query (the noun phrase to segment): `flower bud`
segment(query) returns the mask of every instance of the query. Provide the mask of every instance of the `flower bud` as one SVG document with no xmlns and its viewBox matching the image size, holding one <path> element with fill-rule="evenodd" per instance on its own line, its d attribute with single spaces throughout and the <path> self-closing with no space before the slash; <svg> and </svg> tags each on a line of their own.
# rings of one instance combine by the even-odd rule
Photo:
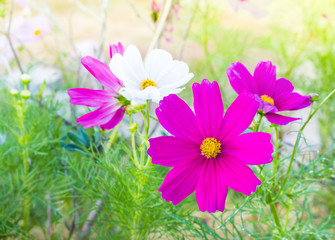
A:
<svg viewBox="0 0 335 240">
<path fill-rule="evenodd" d="M 31 79 L 30 75 L 26 74 L 22 74 L 21 77 L 21 82 L 26 85 L 30 83 Z"/>
<path fill-rule="evenodd" d="M 312 96 L 311 97 L 310 101 L 311 100 L 313 102 L 319 101 L 319 95 L 316 93 L 312 93 L 308 95 Z"/>
<path fill-rule="evenodd" d="M 28 90 L 25 90 L 21 91 L 21 97 L 25 100 L 29 99 L 31 95 L 30 91 Z"/>
<path fill-rule="evenodd" d="M 138 125 L 137 123 L 132 123 L 129 127 L 129 129 L 132 135 L 133 134 L 136 132 Z"/>
<path fill-rule="evenodd" d="M 19 90 L 13 89 L 11 90 L 10 91 L 10 95 L 13 96 L 17 96 L 19 92 L 17 91 Z"/>
</svg>

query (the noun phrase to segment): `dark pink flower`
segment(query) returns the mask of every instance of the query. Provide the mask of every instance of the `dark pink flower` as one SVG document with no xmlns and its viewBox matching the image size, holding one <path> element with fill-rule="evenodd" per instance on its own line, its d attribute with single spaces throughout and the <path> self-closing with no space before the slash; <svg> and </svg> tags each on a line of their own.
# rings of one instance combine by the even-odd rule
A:
<svg viewBox="0 0 335 240">
<path fill-rule="evenodd" d="M 224 211 L 226 196 L 229 188 L 247 195 L 251 194 L 261 182 L 247 165 L 255 165 L 271 163 L 273 149 L 270 139 L 270 134 L 261 132 L 242 134 L 250 125 L 258 109 L 258 102 L 250 95 L 241 95 L 233 102 L 224 115 L 224 109 L 220 91 L 217 82 L 210 83 L 206 78 L 201 84 L 193 83 L 194 104 L 195 114 L 186 103 L 174 94 L 169 95 L 162 100 L 156 111 L 159 121 L 166 130 L 174 136 L 165 136 L 149 139 L 150 147 L 147 152 L 152 158 L 152 163 L 174 168 L 167 175 L 162 185 L 159 189 L 162 193 L 162 197 L 167 201 L 171 201 L 175 206 L 194 191 L 200 211 L 216 212 L 216 210 Z"/>
<path fill-rule="evenodd" d="M 123 96 L 119 95 L 119 91 L 123 86 L 119 79 L 112 73 L 108 65 L 105 64 L 94 58 L 88 56 L 82 58 L 81 62 L 84 66 L 101 84 L 104 88 L 104 90 L 97 90 L 82 88 L 78 88 L 68 89 L 68 93 L 71 98 L 69 103 L 76 105 L 82 105 L 90 107 L 97 107 L 97 109 L 84 115 L 77 119 L 77 123 L 82 124 L 84 128 L 88 128 L 96 126 L 99 126 L 103 129 L 112 129 L 122 120 L 125 110 L 125 106 L 128 102 Z M 111 45 L 110 50 L 111 58 L 117 53 L 123 55 L 124 49 L 121 43 L 117 45 Z"/>
<path fill-rule="evenodd" d="M 233 63 L 230 66 L 227 70 L 227 74 L 231 85 L 238 95 L 247 92 L 255 95 L 256 99 L 260 103 L 259 110 L 262 110 L 269 121 L 274 124 L 284 125 L 301 118 L 294 118 L 280 115 L 276 112 L 287 111 L 291 111 L 301 109 L 310 106 L 311 104 L 310 96 L 303 96 L 297 93 L 293 92 L 294 87 L 289 80 L 282 78 L 276 80 L 276 67 L 269 61 L 265 62 L 261 62 L 256 66 L 253 77 L 249 72 L 244 65 L 239 62 Z"/>
</svg>

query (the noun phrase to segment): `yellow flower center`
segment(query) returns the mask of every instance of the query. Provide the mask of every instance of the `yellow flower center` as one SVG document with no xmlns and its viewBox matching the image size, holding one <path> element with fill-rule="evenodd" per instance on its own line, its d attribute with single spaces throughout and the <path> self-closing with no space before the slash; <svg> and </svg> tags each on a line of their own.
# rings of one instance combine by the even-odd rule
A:
<svg viewBox="0 0 335 240">
<path fill-rule="evenodd" d="M 38 29 L 34 31 L 34 35 L 36 35 L 37 36 L 41 34 L 41 30 Z"/>
<path fill-rule="evenodd" d="M 202 155 L 203 155 L 207 158 L 215 158 L 221 150 L 221 145 L 219 141 L 214 138 L 207 138 L 205 139 L 204 139 L 200 147 Z"/>
<path fill-rule="evenodd" d="M 157 87 L 157 83 L 154 81 L 148 78 L 144 80 L 143 80 L 140 86 L 142 90 L 143 89 L 144 90 L 146 88 L 150 86 Z"/>
<path fill-rule="evenodd" d="M 272 105 L 274 105 L 274 101 L 273 98 L 269 97 L 271 96 L 266 95 L 262 95 L 261 98 L 263 101 L 268 103 Z"/>
</svg>

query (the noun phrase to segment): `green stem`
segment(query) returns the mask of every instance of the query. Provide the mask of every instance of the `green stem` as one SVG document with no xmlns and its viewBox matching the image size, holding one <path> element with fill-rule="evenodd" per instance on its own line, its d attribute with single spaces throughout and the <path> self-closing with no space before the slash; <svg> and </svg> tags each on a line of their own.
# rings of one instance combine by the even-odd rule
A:
<svg viewBox="0 0 335 240">
<path fill-rule="evenodd" d="M 275 148 L 275 152 L 273 160 L 273 168 L 272 175 L 274 175 L 278 164 L 277 162 L 278 160 L 278 155 L 279 139 L 279 130 L 277 126 L 275 128 L 276 137 Z"/>
<path fill-rule="evenodd" d="M 284 236 L 284 233 L 283 233 L 281 225 L 279 219 L 276 207 L 275 208 L 275 203 L 273 202 L 269 204 L 271 209 L 271 214 L 272 212 L 275 222 L 275 223 L 278 228 L 278 230 L 279 230 L 282 237 Z"/>
<path fill-rule="evenodd" d="M 131 141 L 132 147 L 133 157 L 133 161 L 136 167 L 140 168 L 140 166 L 138 162 L 137 155 L 136 147 L 135 138 L 135 132 L 131 132 Z M 130 114 L 129 116 L 129 125 L 133 124 L 132 123 L 132 119 Z"/>
<path fill-rule="evenodd" d="M 147 99 L 146 106 L 146 122 L 147 122 L 145 130 L 145 137 L 146 141 L 148 140 L 148 136 L 150 121 L 149 117 L 150 119 L 149 106 L 149 102 Z"/>
<path fill-rule="evenodd" d="M 25 108 L 24 104 L 25 102 L 26 101 L 22 100 L 21 104 L 17 106 L 17 115 L 19 123 L 20 135 L 20 141 L 19 141 L 23 149 L 22 158 L 23 156 L 24 176 L 24 184 L 25 188 L 28 188 L 28 184 L 26 181 L 27 176 L 29 172 L 29 162 L 28 164 L 29 155 L 27 149 L 27 137 L 25 134 L 24 120 L 25 116 Z M 24 214 L 23 219 L 24 217 L 24 222 L 23 226 L 26 230 L 28 229 L 28 225 L 30 212 L 30 200 L 28 196 L 26 196 L 24 200 Z"/>
<path fill-rule="evenodd" d="M 335 89 L 333 89 L 328 95 L 313 112 L 311 112 L 307 120 L 300 129 L 295 143 L 291 157 L 288 169 L 284 179 L 281 185 L 281 187 L 276 197 L 273 201 L 273 202 L 277 200 L 279 198 L 280 194 L 284 188 L 289 176 L 292 166 L 293 162 L 296 152 L 298 144 L 300 141 L 301 136 L 304 129 L 309 122 L 316 113 L 322 106 L 322 105 L 326 103 L 335 92 Z"/>
<path fill-rule="evenodd" d="M 260 127 L 263 116 L 263 114 L 260 114 L 260 116 L 256 127 L 256 131 L 254 132 L 258 132 Z"/>
</svg>

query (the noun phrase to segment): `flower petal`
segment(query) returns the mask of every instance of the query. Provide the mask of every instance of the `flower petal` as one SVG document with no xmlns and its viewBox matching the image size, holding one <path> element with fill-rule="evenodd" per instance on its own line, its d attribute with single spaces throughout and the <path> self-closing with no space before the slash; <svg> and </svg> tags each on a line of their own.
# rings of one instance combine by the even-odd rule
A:
<svg viewBox="0 0 335 240">
<path fill-rule="evenodd" d="M 290 81 L 286 79 L 282 78 L 281 78 L 277 80 L 276 79 L 273 89 L 273 93 L 272 91 L 271 95 L 274 98 L 279 95 L 286 92 L 292 92 L 294 89 L 294 87 Z"/>
<path fill-rule="evenodd" d="M 81 59 L 81 62 L 84 66 L 101 84 L 103 86 L 107 89 L 111 90 L 116 91 L 116 88 L 118 88 L 122 87 L 122 85 L 118 78 L 113 74 L 107 65 L 94 58 L 88 56 Z"/>
<path fill-rule="evenodd" d="M 269 95 L 272 93 L 276 80 L 276 66 L 272 64 L 271 60 L 266 62 L 259 62 L 255 69 L 254 74 L 254 79 L 257 85 L 258 89 L 258 93 L 259 95 L 263 95 L 264 94 Z"/>
<path fill-rule="evenodd" d="M 110 120 L 106 123 L 100 126 L 102 130 L 106 130 L 105 129 L 109 130 L 113 128 L 120 123 L 120 122 L 123 118 L 125 112 L 125 108 L 123 108 L 125 107 L 121 108 L 114 112 L 114 114 Z"/>
<path fill-rule="evenodd" d="M 109 105 L 105 105 L 93 111 L 88 113 L 82 116 L 76 120 L 78 124 L 82 124 L 84 128 L 88 128 L 96 126 L 100 126 L 105 124 L 113 117 L 115 113 L 114 112 L 118 110 L 121 106 Z"/>
<path fill-rule="evenodd" d="M 203 161 L 197 161 L 195 164 L 178 167 L 173 168 L 166 176 L 163 183 L 159 189 L 160 192 L 162 192 L 162 197 L 167 201 L 172 201 L 173 205 L 177 205 L 179 203 L 189 195 L 194 192 L 199 179 L 200 173 L 203 167 L 204 163 Z"/>
<path fill-rule="evenodd" d="M 286 92 L 286 93 L 281 94 L 274 99 L 276 107 L 277 107 L 279 111 L 293 110 L 297 110 L 310 106 L 312 102 L 311 102 L 310 98 L 312 97 L 308 96 L 303 96 L 297 93 L 290 92 Z"/>
<path fill-rule="evenodd" d="M 249 127 L 257 111 L 259 104 L 254 98 L 254 96 L 250 94 L 246 95 L 247 94 L 243 94 L 238 96 L 235 100 L 228 108 L 224 116 L 218 136 L 218 139 L 223 140 L 227 140 L 232 137 L 236 137 L 244 131 Z"/>
<path fill-rule="evenodd" d="M 300 119 L 302 118 L 297 118 L 289 117 L 273 113 L 267 113 L 265 115 L 268 121 L 274 124 L 281 125 L 285 125 L 293 121 L 295 121 Z"/>
<path fill-rule="evenodd" d="M 171 54 L 164 50 L 160 49 L 155 49 L 151 51 L 150 52 L 147 57 L 145 63 L 145 71 L 147 76 L 151 79 L 156 82 L 158 82 L 158 78 L 160 74 L 171 63 L 173 59 Z"/>
<path fill-rule="evenodd" d="M 161 71 L 158 77 L 157 82 L 159 88 L 178 88 L 182 86 L 187 83 L 190 79 L 192 79 L 194 75 L 191 73 L 189 73 L 189 69 L 188 65 L 184 62 L 176 60 L 175 60 L 171 62 L 170 62 L 168 66 L 165 67 L 163 71 Z"/>
<path fill-rule="evenodd" d="M 240 192 L 248 196 L 252 193 L 256 191 L 257 186 L 261 184 L 261 181 L 258 179 L 250 168 L 235 158 L 231 156 L 222 154 L 217 160 L 219 164 L 221 164 L 224 174 L 222 175 L 225 183 L 232 189 L 236 191 Z"/>
<path fill-rule="evenodd" d="M 200 211 L 207 211 L 210 213 L 214 212 L 217 210 L 223 212 L 225 208 L 225 204 L 226 198 L 228 192 L 228 188 L 224 180 L 224 175 L 225 173 L 222 168 L 220 164 L 216 162 L 216 159 L 208 159 L 202 170 L 198 183 L 196 187 L 195 194 Z"/>
<path fill-rule="evenodd" d="M 224 155 L 228 154 L 241 161 L 242 163 L 250 165 L 255 165 L 266 164 L 272 162 L 272 158 L 271 154 L 273 153 L 273 146 L 271 142 L 271 136 L 269 133 L 259 132 L 249 133 L 243 134 L 227 141 L 222 143 L 222 151 L 221 151 Z"/>
<path fill-rule="evenodd" d="M 96 90 L 81 88 L 75 88 L 71 89 L 68 89 L 67 92 L 71 99 L 70 98 L 70 103 L 76 105 L 82 105 L 90 107 L 99 107 L 109 102 L 115 102 L 115 104 L 118 100 L 114 98 L 114 94 L 110 92 L 103 90 Z"/>
<path fill-rule="evenodd" d="M 110 45 L 110 58 L 111 58 L 117 53 L 121 54 L 122 56 L 124 52 L 124 48 L 122 44 L 121 43 L 120 41 L 116 46 L 116 44 Z"/>
<path fill-rule="evenodd" d="M 246 91 L 246 92 L 258 94 L 258 89 L 254 80 L 251 74 L 250 73 L 243 64 L 239 62 L 234 62 L 236 63 L 231 63 L 229 67 L 226 72 L 229 79 L 231 85 L 237 94 L 240 94 Z"/>
<path fill-rule="evenodd" d="M 222 122 L 224 109 L 223 108 L 223 104 L 221 95 L 219 87 L 217 82 L 210 83 L 207 79 L 204 79 L 201 84 L 195 83 L 192 86 L 194 98 L 194 107 L 197 120 L 202 133 L 206 137 L 216 137 L 218 131 Z"/>
<path fill-rule="evenodd" d="M 192 163 L 201 156 L 200 148 L 199 144 L 196 144 L 185 139 L 169 136 L 163 136 L 159 137 L 149 139 L 150 147 L 147 152 L 152 159 L 152 163 L 162 165 L 168 167 L 176 167 Z"/>
<path fill-rule="evenodd" d="M 198 128 L 196 118 L 194 114 L 187 104 L 177 96 L 172 94 L 160 101 L 160 105 L 156 110 L 156 114 L 162 126 L 169 132 L 176 137 L 189 139 L 189 140 L 194 142 L 201 143 L 204 138 Z"/>
<path fill-rule="evenodd" d="M 144 66 L 141 55 L 138 49 L 135 46 L 131 45 L 125 49 L 123 56 L 119 54 L 115 54 L 111 60 L 109 66 L 111 70 L 123 83 L 126 88 L 131 88 L 141 90 L 140 86 L 141 82 L 147 78 L 144 70 Z"/>
</svg>

